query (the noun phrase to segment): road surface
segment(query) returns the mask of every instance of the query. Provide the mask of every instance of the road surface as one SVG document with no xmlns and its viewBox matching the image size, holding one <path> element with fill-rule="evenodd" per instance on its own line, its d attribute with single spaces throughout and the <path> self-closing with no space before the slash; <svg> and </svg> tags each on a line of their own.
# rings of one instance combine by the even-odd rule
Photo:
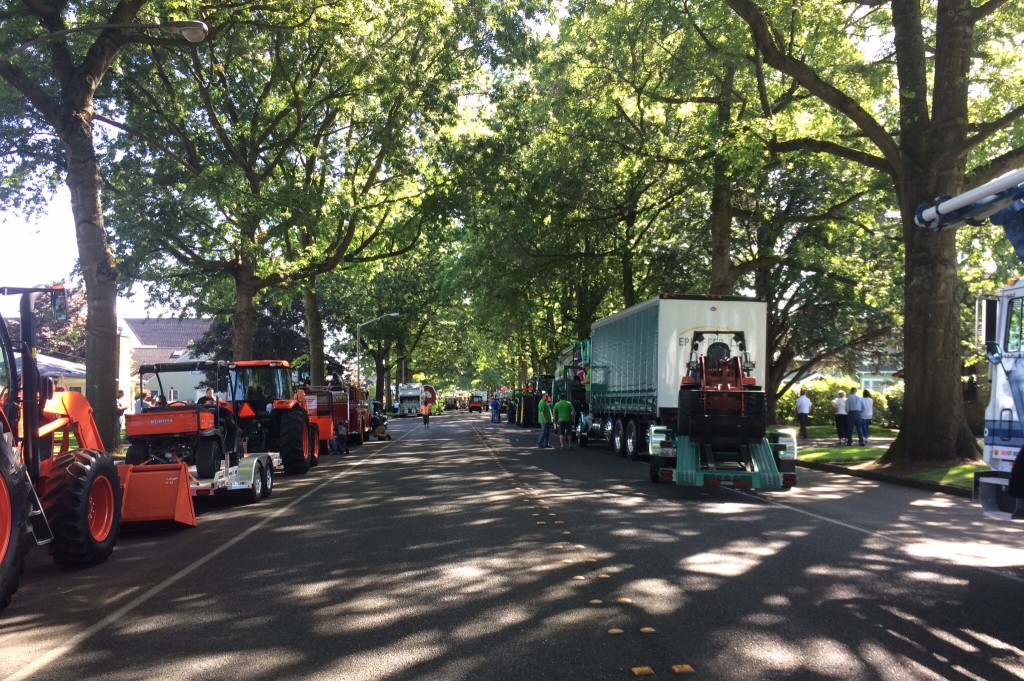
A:
<svg viewBox="0 0 1024 681">
<path fill-rule="evenodd" d="M 256 505 L 210 500 L 199 505 L 199 528 L 125 532 L 109 562 L 84 571 L 64 571 L 51 565 L 44 549 L 34 549 L 20 590 L 0 619 L 0 679 L 288 679 L 403 680 L 630 679 L 651 670 L 655 678 L 813 680 L 1024 679 L 1024 527 L 987 521 L 968 500 L 801 469 L 799 486 L 788 493 L 753 494 L 715 489 L 687 498 L 679 487 L 648 482 L 646 463 L 621 460 L 602 447 L 564 451 L 534 449 L 536 431 L 489 422 L 489 415 L 459 413 L 433 418 L 427 430 L 418 418 L 391 421 L 392 442 L 369 442 L 343 457 L 327 456 L 307 476 L 279 476 L 273 496 Z"/>
</svg>

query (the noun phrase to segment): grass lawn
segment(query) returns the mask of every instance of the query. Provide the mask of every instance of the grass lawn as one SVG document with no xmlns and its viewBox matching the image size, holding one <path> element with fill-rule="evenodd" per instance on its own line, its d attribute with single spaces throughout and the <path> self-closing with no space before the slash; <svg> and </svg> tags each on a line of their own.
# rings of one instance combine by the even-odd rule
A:
<svg viewBox="0 0 1024 681">
<path fill-rule="evenodd" d="M 988 466 L 981 461 L 934 467 L 906 469 L 898 469 L 874 464 L 883 455 L 892 439 L 896 437 L 898 431 L 883 429 L 872 425 L 871 434 L 872 440 L 879 439 L 879 446 L 804 446 L 799 449 L 798 456 L 800 460 L 844 465 L 856 463 L 858 468 L 881 472 L 898 477 L 904 477 L 921 481 L 972 489 L 975 472 L 989 470 Z M 835 427 L 830 425 L 808 427 L 808 435 L 811 440 L 824 440 L 833 444 L 836 440 Z"/>
</svg>

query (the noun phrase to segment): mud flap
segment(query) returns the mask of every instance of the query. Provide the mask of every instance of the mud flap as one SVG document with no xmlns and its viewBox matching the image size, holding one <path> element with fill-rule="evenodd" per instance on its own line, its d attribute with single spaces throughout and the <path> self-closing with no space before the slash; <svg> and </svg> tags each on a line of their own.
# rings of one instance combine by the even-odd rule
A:
<svg viewBox="0 0 1024 681">
<path fill-rule="evenodd" d="M 165 521 L 171 521 L 193 527 L 197 526 L 190 485 L 187 465 L 183 461 L 175 464 L 123 465 L 118 467 L 123 492 L 122 511 L 122 523 Z"/>
</svg>

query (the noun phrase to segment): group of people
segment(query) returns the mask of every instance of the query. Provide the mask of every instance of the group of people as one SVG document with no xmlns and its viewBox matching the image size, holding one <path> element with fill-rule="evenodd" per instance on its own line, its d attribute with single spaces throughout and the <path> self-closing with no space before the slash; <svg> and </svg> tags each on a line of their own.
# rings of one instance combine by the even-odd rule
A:
<svg viewBox="0 0 1024 681">
<path fill-rule="evenodd" d="M 551 426 L 555 425 L 558 432 L 560 449 L 573 449 L 572 438 L 575 410 L 571 402 L 563 397 L 552 405 L 550 397 L 546 391 L 542 391 L 538 406 L 538 421 L 540 425 L 540 433 L 536 447 L 541 448 L 554 448 L 549 442 Z"/>
<path fill-rule="evenodd" d="M 863 390 L 862 396 L 857 395 L 857 388 L 852 388 L 848 397 L 845 391 L 839 390 L 836 398 L 831 401 L 838 440 L 837 445 L 852 445 L 853 433 L 857 434 L 859 446 L 865 446 L 870 440 L 870 425 L 873 418 L 873 399 L 869 390 Z M 811 406 L 811 402 L 805 391 L 801 391 L 796 403 L 800 439 L 807 439 L 807 428 Z"/>
</svg>

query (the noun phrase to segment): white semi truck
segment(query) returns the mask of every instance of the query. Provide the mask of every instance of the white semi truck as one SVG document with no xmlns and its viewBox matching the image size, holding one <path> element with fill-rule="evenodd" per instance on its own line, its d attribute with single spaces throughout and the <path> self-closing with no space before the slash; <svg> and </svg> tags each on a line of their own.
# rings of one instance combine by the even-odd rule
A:
<svg viewBox="0 0 1024 681">
<path fill-rule="evenodd" d="M 1014 279 L 993 298 L 986 300 L 983 307 L 985 352 L 990 364 L 991 395 L 985 417 L 983 458 L 991 470 L 975 474 L 974 494 L 986 516 L 999 519 L 1024 520 L 1024 457 L 1020 456 L 1024 442 L 1021 417 L 1024 413 L 1024 280 Z M 1017 254 L 1024 262 L 1024 170 L 1019 170 L 960 195 L 920 208 L 916 219 L 920 226 L 936 232 L 970 223 L 979 224 L 988 219 L 1003 227 Z"/>
</svg>

